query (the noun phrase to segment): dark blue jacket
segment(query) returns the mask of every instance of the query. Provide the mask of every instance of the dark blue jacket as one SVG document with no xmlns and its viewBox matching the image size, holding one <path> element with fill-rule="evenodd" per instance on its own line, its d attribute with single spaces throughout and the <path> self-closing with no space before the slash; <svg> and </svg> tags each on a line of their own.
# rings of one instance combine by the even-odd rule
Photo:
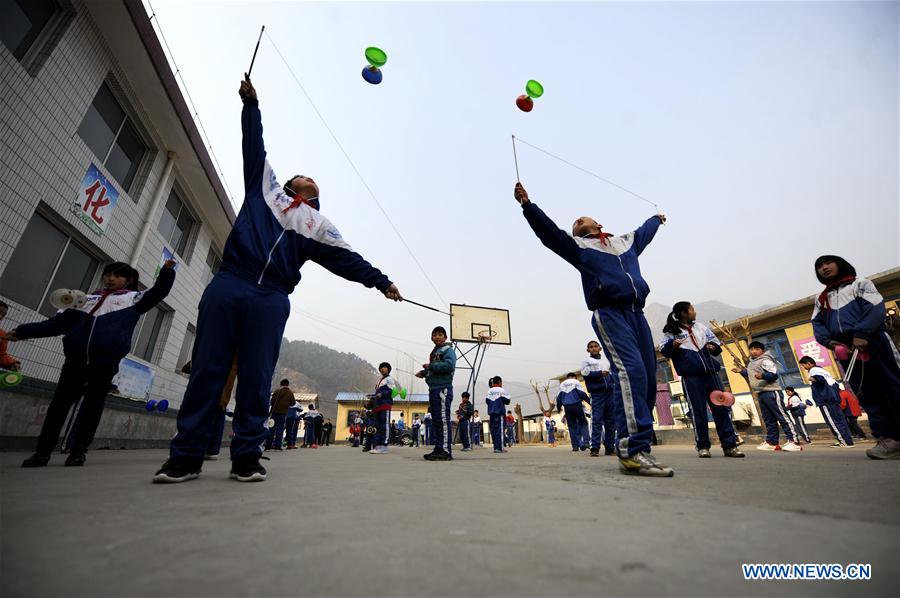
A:
<svg viewBox="0 0 900 598">
<path fill-rule="evenodd" d="M 883 298 L 871 281 L 863 278 L 858 279 L 828 292 L 828 308 L 822 305 L 820 299 L 816 298 L 812 319 L 812 323 L 816 340 L 822 345 L 827 347 L 832 340 L 852 347 L 852 338 L 857 337 L 868 340 L 874 333 L 885 331 L 885 307 Z"/>
<path fill-rule="evenodd" d="M 390 411 L 393 403 L 393 392 L 397 385 L 391 376 L 387 375 L 381 379 L 376 386 L 373 401 L 373 412 Z"/>
<path fill-rule="evenodd" d="M 15 330 L 16 336 L 21 340 L 62 335 L 65 358 L 89 365 L 109 365 L 117 363 L 130 352 L 134 329 L 141 315 L 153 308 L 168 295 L 174 282 L 176 272 L 171 268 L 162 268 L 153 287 L 145 291 L 127 291 L 122 293 L 105 295 L 93 292 L 82 307 L 63 310 L 51 318 L 42 322 L 20 325 Z M 95 310 L 93 316 L 88 312 Z"/>
<path fill-rule="evenodd" d="M 263 287 L 290 294 L 301 278 L 300 269 L 307 260 L 312 260 L 335 274 L 368 287 L 384 291 L 391 285 L 391 281 L 354 251 L 342 238 L 338 230 L 319 211 L 304 203 L 288 210 L 293 200 L 286 195 L 267 161 L 262 132 L 261 116 L 256 99 L 245 99 L 242 113 L 243 151 L 245 193 L 244 202 L 225 245 L 221 270 L 229 272 Z"/>
<path fill-rule="evenodd" d="M 580 404 L 582 401 L 590 403 L 590 397 L 586 394 L 577 380 L 567 379 L 560 384 L 560 391 L 557 397 L 556 402 L 557 409 L 560 410 L 563 406 Z"/>
<path fill-rule="evenodd" d="M 654 215 L 635 231 L 621 236 L 612 236 L 607 239 L 608 244 L 604 246 L 598 238 L 576 238 L 560 229 L 535 203 L 529 202 L 522 206 L 524 216 L 535 233 L 543 244 L 575 267 L 581 273 L 584 297 L 588 308 L 593 311 L 601 307 L 627 308 L 637 311 L 642 310 L 650 289 L 641 274 L 638 262 L 638 257 L 654 237 L 661 223 L 660 219 Z"/>
<path fill-rule="evenodd" d="M 718 338 L 702 323 L 694 322 L 690 329 L 684 328 L 678 336 L 668 332 L 664 332 L 664 338 L 659 347 L 659 351 L 663 356 L 671 359 L 676 372 L 681 376 L 703 376 L 717 373 L 721 368 L 721 364 L 713 357 L 720 355 L 722 351 Z M 679 347 L 675 347 L 674 343 L 675 339 L 683 341 Z M 710 349 L 711 344 L 714 348 Z"/>
<path fill-rule="evenodd" d="M 510 404 L 511 400 L 507 391 L 502 386 L 492 386 L 489 391 L 486 398 L 487 408 L 488 415 L 505 415 L 506 411 L 506 406 Z"/>
</svg>

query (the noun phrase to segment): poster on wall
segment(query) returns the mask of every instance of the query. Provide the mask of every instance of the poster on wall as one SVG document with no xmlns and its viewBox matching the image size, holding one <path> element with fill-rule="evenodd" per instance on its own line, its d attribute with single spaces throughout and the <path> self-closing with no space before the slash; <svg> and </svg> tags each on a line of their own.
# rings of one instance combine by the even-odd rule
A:
<svg viewBox="0 0 900 598">
<path fill-rule="evenodd" d="M 158 278 L 159 273 L 166 261 L 171 260 L 176 261 L 174 269 L 177 273 L 180 265 L 175 255 L 168 247 L 164 246 L 162 251 L 161 256 L 153 277 L 154 281 Z"/>
<path fill-rule="evenodd" d="M 92 162 L 84 175 L 82 182 L 79 195 L 72 205 L 72 211 L 98 235 L 104 235 L 113 211 L 119 199 L 119 192 L 108 180 Z"/>
<path fill-rule="evenodd" d="M 148 400 L 152 386 L 155 372 L 152 367 L 126 357 L 121 360 L 118 373 L 113 379 L 112 383 L 115 387 L 112 394 L 139 400 Z"/>
<path fill-rule="evenodd" d="M 793 348 L 798 360 L 804 356 L 808 356 L 815 360 L 817 365 L 823 367 L 828 367 L 833 365 L 830 353 L 827 348 L 819 344 L 813 336 L 807 338 L 797 339 L 793 340 Z"/>
</svg>

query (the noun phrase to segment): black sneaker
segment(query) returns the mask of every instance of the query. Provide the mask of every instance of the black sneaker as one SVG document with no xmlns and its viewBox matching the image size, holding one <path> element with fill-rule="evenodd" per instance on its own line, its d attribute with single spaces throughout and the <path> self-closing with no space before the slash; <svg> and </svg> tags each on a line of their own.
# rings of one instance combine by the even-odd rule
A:
<svg viewBox="0 0 900 598">
<path fill-rule="evenodd" d="M 65 461 L 64 465 L 68 467 L 73 466 L 79 467 L 84 465 L 86 460 L 86 455 L 82 452 L 77 453 L 71 453 Z"/>
<path fill-rule="evenodd" d="M 593 457 L 599 457 L 599 449 L 595 449 L 593 447 L 590 451 L 590 456 Z"/>
<path fill-rule="evenodd" d="M 165 462 L 160 470 L 156 472 L 153 478 L 153 483 L 178 483 L 191 480 L 198 478 L 201 472 L 203 460 L 202 458 L 195 459 L 182 457 L 172 457 Z"/>
<path fill-rule="evenodd" d="M 579 449 L 577 448 L 572 448 L 572 451 L 575 452 L 579 452 Z"/>
<path fill-rule="evenodd" d="M 229 478 L 244 482 L 260 482 L 266 480 L 266 470 L 260 463 L 260 456 L 244 456 L 232 460 L 232 466 Z"/>
<path fill-rule="evenodd" d="M 581 446 L 580 449 L 580 451 L 584 451 L 587 450 L 588 447 L 586 446 Z"/>
<path fill-rule="evenodd" d="M 431 461 L 449 461 L 453 459 L 452 455 L 451 455 L 445 451 L 439 451 L 424 455 L 424 459 Z"/>
<path fill-rule="evenodd" d="M 50 458 L 50 454 L 34 453 L 32 456 L 26 459 L 22 462 L 21 467 L 26 468 L 31 468 L 42 467 L 46 466 L 49 462 Z"/>
<path fill-rule="evenodd" d="M 605 450 L 604 454 L 607 456 L 612 456 L 616 455 L 616 453 L 615 449 L 605 449 Z"/>
</svg>

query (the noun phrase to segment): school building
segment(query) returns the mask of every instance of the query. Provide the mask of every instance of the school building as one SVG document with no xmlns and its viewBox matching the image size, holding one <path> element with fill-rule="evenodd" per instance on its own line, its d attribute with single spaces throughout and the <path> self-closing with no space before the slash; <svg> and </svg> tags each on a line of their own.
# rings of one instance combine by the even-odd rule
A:
<svg viewBox="0 0 900 598">
<path fill-rule="evenodd" d="M 59 288 L 90 290 L 99 286 L 103 265 L 114 261 L 129 262 L 139 271 L 143 289 L 153 284 L 158 268 L 167 256 L 179 262 L 174 288 L 164 302 L 142 317 L 135 330 L 131 355 L 122 361 L 116 383 L 120 401 L 112 400 L 97 437 L 120 434 L 171 434 L 167 431 L 134 431 L 143 425 L 136 411 L 117 420 L 116 410 L 127 409 L 129 399 L 139 403 L 141 412 L 146 399 L 167 400 L 171 407 L 178 408 L 188 377 L 180 371 L 192 352 L 200 295 L 220 264 L 223 247 L 236 215 L 141 0 L 13 0 L 3 3 L 0 36 L 0 79 L 3 85 L 0 190 L 4 216 L 0 222 L 0 298 L 11 306 L 3 330 L 54 315 L 49 294 Z M 60 338 L 10 344 L 10 352 L 21 360 L 26 379 L 20 386 L 0 392 L 0 410 L 5 420 L 0 437 L 37 435 L 43 411 L 64 360 Z M 12 404 L 35 411 L 13 417 Z M 239 100 L 235 94 L 235 127 L 239 127 Z"/>
<path fill-rule="evenodd" d="M 778 374 L 782 387 L 793 386 L 803 399 L 811 399 L 811 391 L 807 374 L 798 364 L 799 359 L 808 355 L 840 381 L 842 374 L 832 352 L 815 341 L 811 321 L 816 294 L 759 312 L 738 320 L 723 323 L 723 328 L 728 329 L 738 338 L 745 353 L 747 352 L 746 331 L 757 341 L 762 342 L 781 365 Z M 733 407 L 733 416 L 737 425 L 761 425 L 760 415 L 756 411 L 746 380 L 739 374 L 731 372 L 732 360 L 729 349 L 740 357 L 740 352 L 734 342 L 712 328 L 723 343 L 723 353 L 718 357 L 724 366 L 720 373 L 723 383 L 735 396 L 736 401 Z M 671 402 L 671 418 L 661 411 L 664 406 L 659 404 L 654 415 L 661 427 L 677 428 L 686 426 L 688 405 L 683 393 L 680 380 L 670 362 L 658 355 L 657 383 L 667 385 Z M 895 268 L 869 277 L 883 296 L 888 313 L 886 320 L 895 343 L 900 339 L 900 268 Z M 809 424 L 825 424 L 818 408 L 808 408 L 805 422 Z M 860 420 L 868 419 L 864 413 Z"/>
<path fill-rule="evenodd" d="M 357 392 L 340 392 L 336 395 L 337 413 L 335 424 L 335 441 L 346 441 L 350 435 L 349 428 L 358 414 L 363 414 L 365 410 L 364 405 L 366 398 L 365 393 Z M 407 426 L 411 425 L 412 421 L 417 417 L 422 420 L 429 407 L 428 393 L 409 393 L 405 399 L 395 398 L 393 404 L 389 420 L 397 420 L 402 416 Z"/>
</svg>

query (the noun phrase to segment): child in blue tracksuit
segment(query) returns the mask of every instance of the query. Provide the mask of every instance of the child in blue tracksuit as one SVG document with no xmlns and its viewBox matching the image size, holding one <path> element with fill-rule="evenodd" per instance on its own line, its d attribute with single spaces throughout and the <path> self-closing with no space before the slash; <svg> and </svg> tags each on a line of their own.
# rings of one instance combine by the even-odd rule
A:
<svg viewBox="0 0 900 598">
<path fill-rule="evenodd" d="M 502 385 L 502 379 L 498 376 L 494 376 L 489 381 L 490 388 L 487 394 L 486 400 L 489 419 L 489 429 L 493 446 L 494 453 L 502 453 L 507 451 L 504 447 L 504 437 L 506 405 L 509 405 L 511 400 L 509 395 Z"/>
<path fill-rule="evenodd" d="M 710 393 L 724 390 L 719 374 L 722 365 L 713 358 L 722 352 L 719 339 L 703 324 L 696 321 L 696 312 L 691 302 L 681 301 L 674 305 L 663 329 L 664 337 L 658 349 L 663 356 L 672 360 L 675 370 L 682 379 L 683 392 L 690 403 L 696 446 L 699 458 L 711 458 L 707 414 L 707 406 L 712 413 L 718 437 L 726 457 L 741 458 L 745 456 L 737 447 L 737 439 L 730 415 L 730 407 L 714 404 L 710 399 Z"/>
<path fill-rule="evenodd" d="M 555 446 L 556 442 L 555 437 L 556 426 L 556 422 L 551 417 L 547 416 L 544 423 L 545 427 L 547 431 L 547 441 L 551 446 Z"/>
<path fill-rule="evenodd" d="M 83 305 L 62 310 L 51 318 L 42 322 L 21 325 L 10 332 L 7 338 L 14 341 L 62 335 L 65 358 L 55 392 L 45 416 L 34 454 L 22 463 L 22 467 L 41 467 L 47 465 L 70 409 L 84 396 L 77 425 L 65 466 L 82 466 L 102 415 L 106 397 L 120 362 L 131 350 L 133 331 L 141 316 L 162 301 L 171 290 L 175 278 L 174 261 L 165 262 L 153 287 L 143 292 L 137 290 L 139 274 L 131 265 L 119 262 L 106 265 L 102 275 L 103 286 L 87 296 Z M 204 425 L 209 429 L 209 419 Z"/>
<path fill-rule="evenodd" d="M 606 455 L 615 455 L 615 396 L 616 388 L 614 379 L 610 374 L 610 362 L 601 352 L 601 345 L 595 340 L 591 340 L 587 345 L 588 356 L 582 363 L 581 372 L 591 398 L 591 417 L 590 452 L 592 457 L 599 456 L 599 449 L 602 442 Z"/>
<path fill-rule="evenodd" d="M 814 404 L 808 400 L 804 401 L 792 386 L 785 386 L 785 394 L 784 405 L 793 420 L 797 432 L 798 438 L 803 439 L 807 444 L 811 443 L 811 439 L 806 428 L 805 423 L 806 407 Z"/>
<path fill-rule="evenodd" d="M 886 311 L 883 298 L 870 280 L 857 278 L 855 268 L 840 256 L 826 255 L 818 258 L 815 263 L 816 277 L 826 286 L 815 302 L 812 320 L 816 340 L 822 345 L 833 349 L 839 344 L 858 349 L 867 360 L 857 360 L 848 382 L 850 387 L 867 413 L 873 435 L 878 439 L 875 447 L 866 451 L 867 456 L 873 459 L 900 459 L 900 353 L 887 332 L 885 322 Z M 845 360 L 840 362 L 845 371 L 850 361 Z"/>
<path fill-rule="evenodd" d="M 440 325 L 432 330 L 431 339 L 435 346 L 429 357 L 429 363 L 423 365 L 423 369 L 415 375 L 425 379 L 429 389 L 429 411 L 432 416 L 432 429 L 435 448 L 432 453 L 424 455 L 425 460 L 436 461 L 452 461 L 452 442 L 450 412 L 453 396 L 452 385 L 456 362 L 456 353 L 451 343 L 447 342 L 447 331 Z"/>
<path fill-rule="evenodd" d="M 392 367 L 389 363 L 384 362 L 379 365 L 379 372 L 382 376 L 376 385 L 373 397 L 373 414 L 375 418 L 375 425 L 377 429 L 370 454 L 380 454 L 387 453 L 390 442 L 390 415 L 393 403 L 394 391 L 399 387 L 390 375 Z"/>
<path fill-rule="evenodd" d="M 244 104 L 242 113 L 244 201 L 224 248 L 222 265 L 206 289 L 200 302 L 190 379 L 178 414 L 177 433 L 170 446 L 170 458 L 154 476 L 154 483 L 181 482 L 199 477 L 212 420 L 235 353 L 238 361 L 238 379 L 231 451 L 232 463 L 231 478 L 240 481 L 263 481 L 267 473 L 258 460 L 267 437 L 268 389 L 280 349 L 285 323 L 290 311 L 289 295 L 300 280 L 300 268 L 310 259 L 343 278 L 376 288 L 390 299 L 400 300 L 399 291 L 386 276 L 354 252 L 327 218 L 319 212 L 318 188 L 311 178 L 297 175 L 281 187 L 267 160 L 257 96 L 248 78 L 243 80 L 239 92 Z"/>
<path fill-rule="evenodd" d="M 588 307 L 593 313 L 592 324 L 611 363 L 611 372 L 618 382 L 616 416 L 620 470 L 624 474 L 663 477 L 675 475 L 672 469 L 657 462 L 650 453 L 653 434 L 652 410 L 656 400 L 656 360 L 654 343 L 643 310 L 649 287 L 641 275 L 638 257 L 652 240 L 665 217 L 661 214 L 650 218 L 635 231 L 621 236 L 614 236 L 603 231 L 601 225 L 587 216 L 576 220 L 571 234 L 562 231 L 530 199 L 521 184 L 516 184 L 515 196 L 521 205 L 525 218 L 542 243 L 577 269 L 581 274 L 584 297 Z"/>
<path fill-rule="evenodd" d="M 303 409 L 301 403 L 296 403 L 288 408 L 287 419 L 287 449 L 297 449 L 297 440 L 301 418 L 303 413 Z"/>
<path fill-rule="evenodd" d="M 586 419 L 582 402 L 590 403 L 590 397 L 585 393 L 574 372 L 569 372 L 565 381 L 560 384 L 560 390 L 556 399 L 556 407 L 558 413 L 565 410 L 565 417 L 569 432 L 573 452 L 582 451 L 587 449 L 584 438 L 583 430 L 588 424 Z"/>
<path fill-rule="evenodd" d="M 808 372 L 814 402 L 819 408 L 824 420 L 828 426 L 836 440 L 833 446 L 838 447 L 852 447 L 854 443 L 850 429 L 843 412 L 840 407 L 840 390 L 836 381 L 827 370 L 818 366 L 815 360 L 809 356 L 804 356 L 799 361 L 799 365 Z"/>
<path fill-rule="evenodd" d="M 304 446 L 308 448 L 318 449 L 317 428 L 323 416 L 317 410 L 314 403 L 309 403 L 307 412 L 302 416 L 305 424 L 304 431 Z"/>
</svg>

